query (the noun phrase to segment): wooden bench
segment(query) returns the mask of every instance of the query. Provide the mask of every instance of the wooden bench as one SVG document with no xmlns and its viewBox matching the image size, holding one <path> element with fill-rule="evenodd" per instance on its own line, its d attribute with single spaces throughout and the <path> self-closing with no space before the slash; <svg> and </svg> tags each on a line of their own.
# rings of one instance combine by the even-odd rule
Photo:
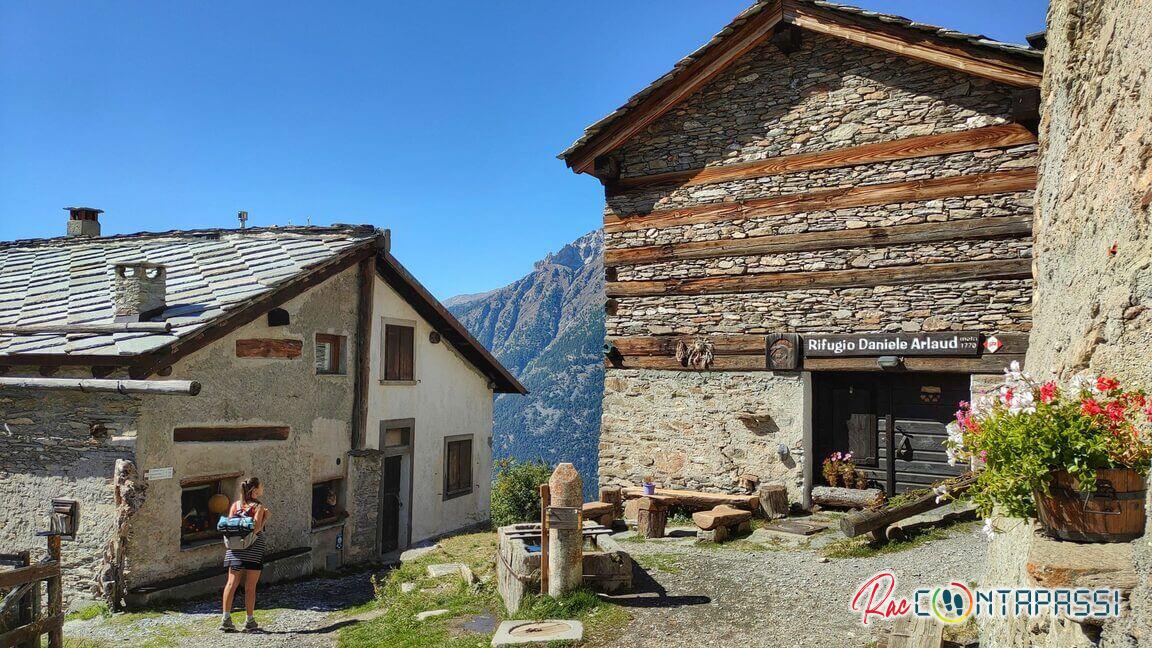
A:
<svg viewBox="0 0 1152 648">
<path fill-rule="evenodd" d="M 694 491 L 667 489 L 655 489 L 655 495 L 672 507 L 680 507 L 698 510 L 710 509 L 720 505 L 725 505 L 750 511 L 754 511 L 760 506 L 759 494 L 740 494 L 710 493 Z M 622 489 L 623 498 L 630 500 L 646 496 L 642 487 L 626 487 Z"/>
<path fill-rule="evenodd" d="M 594 521 L 605 527 L 611 528 L 616 517 L 617 513 L 616 505 L 610 502 L 588 502 L 583 504 L 582 509 L 583 519 Z"/>
<path fill-rule="evenodd" d="M 725 505 L 719 505 L 708 511 L 695 512 L 691 517 L 698 528 L 697 537 L 698 541 L 717 542 L 722 542 L 735 535 L 745 534 L 751 531 L 751 524 L 752 512 Z"/>
</svg>

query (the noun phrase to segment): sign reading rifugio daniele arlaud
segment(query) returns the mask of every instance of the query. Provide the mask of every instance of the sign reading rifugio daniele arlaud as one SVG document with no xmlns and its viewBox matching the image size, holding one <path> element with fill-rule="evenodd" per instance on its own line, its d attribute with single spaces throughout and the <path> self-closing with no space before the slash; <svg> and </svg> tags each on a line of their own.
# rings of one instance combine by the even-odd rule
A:
<svg viewBox="0 0 1152 648">
<path fill-rule="evenodd" d="M 924 332 L 918 333 L 868 334 L 806 334 L 801 337 L 804 357 L 851 357 L 888 355 L 905 356 L 978 356 L 980 349 L 980 334 L 973 332 Z"/>
</svg>

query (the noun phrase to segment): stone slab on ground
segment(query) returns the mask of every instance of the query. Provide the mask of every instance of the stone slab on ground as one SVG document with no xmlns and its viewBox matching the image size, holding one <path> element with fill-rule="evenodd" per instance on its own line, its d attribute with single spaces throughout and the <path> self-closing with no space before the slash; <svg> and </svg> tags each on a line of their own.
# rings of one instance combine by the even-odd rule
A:
<svg viewBox="0 0 1152 648">
<path fill-rule="evenodd" d="M 515 645 L 526 645 L 558 641 L 573 641 L 580 642 L 583 638 L 583 625 L 580 621 L 564 620 L 547 620 L 541 621 L 518 620 L 502 622 L 498 627 L 491 641 L 491 646 L 495 647 Z"/>
<path fill-rule="evenodd" d="M 450 612 L 448 609 L 438 609 L 434 610 L 430 610 L 417 613 L 414 617 L 416 621 L 423 621 L 427 619 L 444 615 Z"/>
<path fill-rule="evenodd" d="M 419 547 L 406 550 L 400 554 L 399 558 L 400 562 L 405 563 L 417 560 L 435 551 L 440 547 L 437 543 L 426 547 Z"/>
<path fill-rule="evenodd" d="M 463 577 L 463 570 L 468 568 L 461 563 L 440 563 L 428 565 L 427 570 L 428 576 L 432 578 L 440 578 L 453 575 Z"/>
</svg>

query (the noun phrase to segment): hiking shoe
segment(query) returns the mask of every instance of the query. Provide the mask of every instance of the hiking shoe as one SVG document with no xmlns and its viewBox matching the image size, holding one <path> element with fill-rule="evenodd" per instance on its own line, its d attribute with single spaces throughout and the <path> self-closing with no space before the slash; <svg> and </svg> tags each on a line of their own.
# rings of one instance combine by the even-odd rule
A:
<svg viewBox="0 0 1152 648">
<path fill-rule="evenodd" d="M 260 629 L 255 619 L 251 617 L 249 617 L 246 622 L 243 629 L 247 632 L 252 632 L 257 631 Z"/>
<path fill-rule="evenodd" d="M 236 628 L 234 624 L 230 615 L 227 615 L 223 617 L 218 630 L 225 632 L 236 632 Z"/>
</svg>

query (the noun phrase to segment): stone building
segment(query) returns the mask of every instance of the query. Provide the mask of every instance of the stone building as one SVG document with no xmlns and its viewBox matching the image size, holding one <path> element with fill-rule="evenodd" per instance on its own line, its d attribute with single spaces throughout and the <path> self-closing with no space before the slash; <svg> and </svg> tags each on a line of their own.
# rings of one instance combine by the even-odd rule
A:
<svg viewBox="0 0 1152 648">
<path fill-rule="evenodd" d="M 63 549 L 71 594 L 97 589 L 136 604 L 194 595 L 216 587 L 222 574 L 222 544 L 214 528 L 221 501 L 237 498 L 239 481 L 254 475 L 264 481 L 269 509 L 267 579 L 282 579 L 375 559 L 416 542 L 482 522 L 488 518 L 493 392 L 524 393 L 524 389 L 390 254 L 388 234 L 367 226 L 296 227 L 99 236 L 98 210 L 73 209 L 67 237 L 0 243 L 0 548 L 40 548 L 52 497 L 80 501 L 80 535 Z"/>
<path fill-rule="evenodd" d="M 1126 384 L 1152 391 L 1152 198 L 1152 18 L 1149 3 L 1112 2 L 1108 0 L 1052 0 L 1049 9 L 1045 53 L 1035 236 L 1036 245 L 1034 327 L 1027 359 L 1031 371 L 1042 376 L 1052 372 L 1064 379 L 1082 373 L 1116 376 Z M 1000 525 L 1003 532 L 991 543 L 984 582 L 1002 586 L 1043 586 L 1050 574 L 1058 574 L 1062 586 L 1115 587 L 1126 591 L 1129 605 L 1121 618 L 1099 625 L 1075 623 L 1067 619 L 994 619 L 983 624 L 980 644 L 992 648 L 1030 646 L 1053 648 L 1132 648 L 1152 646 L 1152 507 L 1149 501 L 1147 534 L 1131 543 L 1114 545 L 1078 545 L 1052 542 L 1034 534 L 1032 525 L 1014 520 Z"/>
<path fill-rule="evenodd" d="M 1025 353 L 1031 321 L 1032 210 L 1036 173 L 1036 105 L 1043 58 L 1036 50 L 826 2 L 803 0 L 762 0 L 743 12 L 716 37 L 595 125 L 560 156 L 575 172 L 592 174 L 605 185 L 608 362 L 599 459 L 601 482 L 636 482 L 646 474 L 676 487 L 731 490 L 745 473 L 788 485 L 794 498 L 805 498 L 820 478 L 819 461 L 832 452 L 852 450 L 868 477 L 885 484 L 890 429 L 895 450 L 895 491 L 922 485 L 959 470 L 947 465 L 940 441 L 957 403 Z"/>
</svg>

